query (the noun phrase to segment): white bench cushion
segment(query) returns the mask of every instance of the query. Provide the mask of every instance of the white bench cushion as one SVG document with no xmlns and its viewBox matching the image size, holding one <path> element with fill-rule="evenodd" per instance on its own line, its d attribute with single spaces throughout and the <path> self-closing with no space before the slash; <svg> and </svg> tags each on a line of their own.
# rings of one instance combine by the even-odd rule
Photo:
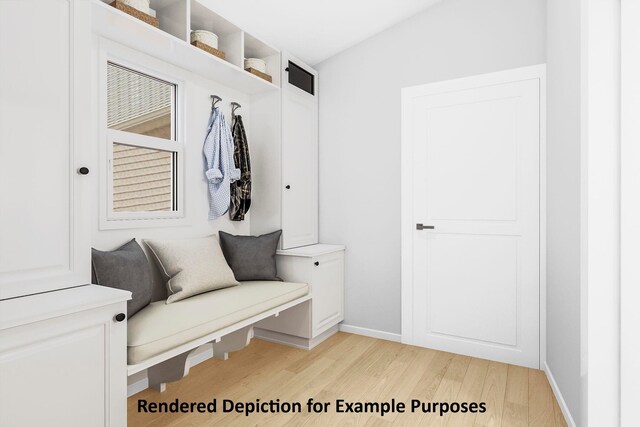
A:
<svg viewBox="0 0 640 427">
<path fill-rule="evenodd" d="M 308 294 L 309 288 L 307 284 L 272 281 L 248 281 L 234 287 L 212 291 L 169 304 L 159 301 L 152 303 L 140 311 L 128 321 L 128 364 L 135 364 L 168 350 L 221 329 Z"/>
</svg>

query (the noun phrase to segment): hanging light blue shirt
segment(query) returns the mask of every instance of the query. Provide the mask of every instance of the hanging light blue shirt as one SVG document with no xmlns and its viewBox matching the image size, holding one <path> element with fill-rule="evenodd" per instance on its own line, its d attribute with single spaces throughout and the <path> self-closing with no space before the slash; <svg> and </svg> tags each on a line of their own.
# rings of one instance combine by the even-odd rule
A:
<svg viewBox="0 0 640 427">
<path fill-rule="evenodd" d="M 223 215 L 228 211 L 230 203 L 230 183 L 237 181 L 240 177 L 240 171 L 235 165 L 233 157 L 234 150 L 233 143 L 233 136 L 224 116 L 217 106 L 212 111 L 208 127 L 208 130 L 203 149 L 206 163 L 205 176 L 208 182 L 209 204 L 209 213 L 208 217 L 210 220 L 215 219 Z"/>
</svg>

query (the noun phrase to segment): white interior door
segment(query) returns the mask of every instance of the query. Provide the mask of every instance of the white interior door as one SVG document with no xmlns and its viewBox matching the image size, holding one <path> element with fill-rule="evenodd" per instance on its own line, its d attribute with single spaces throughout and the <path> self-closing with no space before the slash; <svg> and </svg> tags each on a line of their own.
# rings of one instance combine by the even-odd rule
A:
<svg viewBox="0 0 640 427">
<path fill-rule="evenodd" d="M 404 224 L 411 250 L 406 253 L 410 267 L 409 289 L 404 296 L 405 321 L 412 323 L 403 328 L 403 340 L 416 345 L 531 367 L 539 367 L 540 209 L 540 93 L 542 68 L 537 67 L 409 88 L 403 92 L 403 143 L 410 173 Z"/>
</svg>

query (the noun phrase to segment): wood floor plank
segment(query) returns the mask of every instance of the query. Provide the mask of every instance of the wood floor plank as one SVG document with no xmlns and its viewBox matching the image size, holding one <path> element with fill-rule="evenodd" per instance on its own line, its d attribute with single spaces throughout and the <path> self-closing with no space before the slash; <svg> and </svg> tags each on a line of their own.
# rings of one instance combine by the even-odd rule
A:
<svg viewBox="0 0 640 427">
<path fill-rule="evenodd" d="M 412 426 L 447 425 L 453 427 L 480 426 L 567 426 L 543 372 L 464 356 L 343 333 L 338 333 L 309 352 L 255 339 L 244 350 L 232 353 L 227 361 L 210 359 L 194 367 L 185 379 L 168 385 L 165 393 L 145 390 L 128 399 L 129 425 L 133 427 L 232 426 L 260 425 L 271 426 L 326 426 L 330 425 L 375 426 Z M 241 414 L 198 414 L 144 414 L 137 411 L 137 399 L 145 399 L 151 402 L 171 402 L 176 399 L 188 402 L 209 401 L 214 398 L 246 401 L 277 399 L 301 402 L 305 407 L 309 396 L 318 401 L 332 403 L 329 412 L 321 415 L 306 413 L 306 406 L 301 414 L 261 414 L 248 417 Z M 409 405 L 412 398 L 426 402 L 487 402 L 488 409 L 485 414 L 450 414 L 442 417 L 419 413 L 389 414 L 383 417 L 378 414 L 337 414 L 334 407 L 336 399 L 377 402 L 395 399 Z"/>
<path fill-rule="evenodd" d="M 413 397 L 412 390 L 414 390 L 434 356 L 437 352 L 412 346 L 403 346 L 403 349 L 396 360 L 389 366 L 383 377 L 379 378 L 380 386 L 379 393 L 371 398 L 376 401 L 390 401 L 394 399 L 408 404 Z M 394 421 L 402 415 L 395 413 L 387 415 L 383 418 L 387 421 Z"/>
<path fill-rule="evenodd" d="M 455 355 L 452 360 L 433 398 L 434 402 L 445 403 L 450 403 L 455 401 L 462 387 L 463 381 L 469 366 L 471 359 L 470 357 L 461 355 Z M 433 426 L 446 426 L 450 418 L 448 414 L 442 416 L 438 412 L 427 414 L 427 420 L 426 425 Z"/>
<path fill-rule="evenodd" d="M 459 402 L 476 403 L 480 403 L 484 384 L 488 368 L 489 361 L 482 359 L 477 359 L 473 358 L 470 362 L 459 393 L 456 399 Z M 466 412 L 468 413 L 458 414 L 447 417 L 447 426 L 456 427 L 473 427 L 477 416 L 477 412 Z"/>
<path fill-rule="evenodd" d="M 344 354 L 342 358 L 337 360 L 328 358 L 323 359 L 329 363 L 321 370 L 307 378 L 307 382 L 297 387 L 293 384 L 288 384 L 289 393 L 280 394 L 280 398 L 292 401 L 299 401 L 305 403 L 310 398 L 314 398 L 328 385 L 341 379 L 353 366 L 374 343 L 373 341 L 362 341 L 361 345 Z M 278 421 L 285 423 L 291 422 L 295 418 L 296 423 L 303 424 L 308 421 L 306 418 L 313 418 L 313 414 L 290 414 L 278 416 Z M 304 370 L 296 374 L 296 380 L 299 384 L 305 381 L 300 381 L 299 376 Z M 315 358 L 315 365 L 323 358 Z"/>
<path fill-rule="evenodd" d="M 351 334 L 337 334 L 330 338 L 332 339 L 323 342 L 313 349 L 313 351 L 307 351 L 308 355 L 303 359 L 291 364 L 286 368 L 293 372 L 297 372 L 305 368 L 307 364 L 312 363 L 317 358 L 323 357 L 338 360 L 345 354 L 350 352 L 367 344 L 367 340 L 360 339 L 367 337 L 362 337 Z M 373 339 L 368 344 L 373 344 Z"/>
<path fill-rule="evenodd" d="M 554 397 L 544 372 L 539 370 L 530 369 L 528 381 L 529 396 L 528 400 L 529 404 L 529 415 L 528 420 L 529 426 L 537 427 L 556 426 L 553 402 Z"/>
<path fill-rule="evenodd" d="M 432 400 L 440 384 L 440 383 L 453 359 L 454 354 L 443 352 L 437 352 L 435 356 L 428 365 L 420 380 L 413 391 L 414 398 L 424 400 L 422 401 Z"/>
<path fill-rule="evenodd" d="M 423 373 L 410 395 L 412 399 L 417 399 L 425 403 L 431 401 L 434 397 L 455 355 L 450 353 L 442 352 L 436 352 L 432 359 L 427 365 Z M 400 426 L 427 425 L 429 421 L 426 414 L 421 411 L 417 411 L 414 413 L 407 413 L 397 418 L 396 424 Z"/>
<path fill-rule="evenodd" d="M 481 397 L 481 402 L 486 402 L 487 412 L 477 414 L 475 426 L 497 427 L 502 425 L 502 417 L 508 370 L 508 365 L 497 362 L 490 362 L 488 368 Z"/>
<path fill-rule="evenodd" d="M 509 365 L 508 370 L 503 417 L 502 423 L 506 426 L 520 427 L 524 427 L 528 426 L 528 369 L 523 367 Z"/>
</svg>

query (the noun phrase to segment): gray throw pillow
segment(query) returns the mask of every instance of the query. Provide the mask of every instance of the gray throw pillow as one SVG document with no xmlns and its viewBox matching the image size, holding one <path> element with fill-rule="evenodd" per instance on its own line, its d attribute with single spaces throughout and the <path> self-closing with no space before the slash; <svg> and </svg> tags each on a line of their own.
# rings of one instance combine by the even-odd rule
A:
<svg viewBox="0 0 640 427">
<path fill-rule="evenodd" d="M 143 251 L 136 241 L 133 239 L 114 251 L 102 251 L 92 248 L 92 273 L 94 284 L 125 290 L 132 292 L 132 299 L 127 302 L 128 317 L 132 316 L 150 303 L 152 294 L 152 277 L 148 261 Z"/>
<path fill-rule="evenodd" d="M 237 280 L 242 281 L 258 280 L 275 281 L 282 281 L 277 277 L 276 262 L 276 252 L 282 231 L 278 231 L 256 237 L 254 236 L 236 236 L 225 232 L 219 231 L 220 244 L 225 257 Z"/>
</svg>

